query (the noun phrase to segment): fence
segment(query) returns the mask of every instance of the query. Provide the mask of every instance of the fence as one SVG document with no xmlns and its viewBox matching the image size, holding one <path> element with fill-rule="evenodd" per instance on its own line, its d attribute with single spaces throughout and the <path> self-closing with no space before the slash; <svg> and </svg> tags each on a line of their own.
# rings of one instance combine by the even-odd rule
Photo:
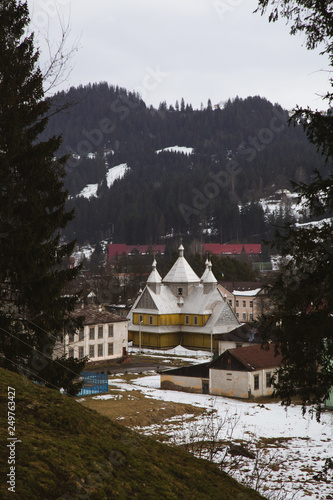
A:
<svg viewBox="0 0 333 500">
<path fill-rule="evenodd" d="M 80 391 L 76 396 L 81 396 L 101 393 L 108 392 L 108 375 L 99 373 L 91 372 L 81 372 L 81 376 L 84 382 L 82 387 Z"/>
</svg>

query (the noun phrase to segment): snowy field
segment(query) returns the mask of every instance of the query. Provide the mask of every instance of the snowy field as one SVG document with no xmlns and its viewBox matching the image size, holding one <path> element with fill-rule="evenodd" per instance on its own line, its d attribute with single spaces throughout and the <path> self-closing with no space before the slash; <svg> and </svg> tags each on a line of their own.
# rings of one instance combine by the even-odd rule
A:
<svg viewBox="0 0 333 500">
<path fill-rule="evenodd" d="M 141 433 L 152 436 L 158 435 L 163 441 L 173 444 L 187 444 L 190 449 L 195 443 L 203 440 L 226 441 L 243 446 L 254 454 L 255 458 L 247 458 L 243 456 L 234 457 L 227 453 L 228 447 L 223 443 L 208 450 L 197 447 L 196 454 L 206 458 L 210 452 L 214 462 L 223 463 L 223 468 L 241 482 L 257 488 L 267 498 L 278 500 L 324 500 L 333 499 L 332 471 L 324 481 L 315 478 L 325 464 L 325 458 L 333 458 L 333 412 L 325 411 L 319 424 L 311 412 L 307 412 L 303 417 L 301 406 L 294 405 L 286 409 L 277 403 L 269 403 L 261 404 L 208 395 L 187 393 L 160 389 L 160 376 L 153 372 L 149 372 L 127 383 L 119 373 L 109 378 L 109 388 L 120 392 L 138 390 L 148 398 L 153 398 L 161 401 L 188 404 L 207 410 L 200 416 L 189 415 L 177 416 L 148 427 L 135 429 Z M 158 351 L 146 351 L 151 355 L 168 358 L 168 356 L 190 361 L 202 362 L 209 358 L 209 353 L 188 351 L 180 347 L 164 352 Z"/>
</svg>

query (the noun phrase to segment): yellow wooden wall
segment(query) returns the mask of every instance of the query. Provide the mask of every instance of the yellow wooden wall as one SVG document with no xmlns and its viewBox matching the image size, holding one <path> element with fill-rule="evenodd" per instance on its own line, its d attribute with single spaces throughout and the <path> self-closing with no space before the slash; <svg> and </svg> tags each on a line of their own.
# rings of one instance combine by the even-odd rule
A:
<svg viewBox="0 0 333 500">
<path fill-rule="evenodd" d="M 142 316 L 142 326 L 169 326 L 174 325 L 195 326 L 204 326 L 209 319 L 210 315 L 204 315 L 188 314 L 190 315 L 182 314 L 170 314 L 166 315 L 150 314 L 145 314 L 133 313 L 133 324 L 139 325 L 139 317 Z M 190 318 L 188 323 L 184 322 L 187 315 Z M 194 320 L 195 315 L 197 318 L 197 324 L 195 325 Z M 150 323 L 150 316 L 152 319 L 152 323 Z"/>
</svg>

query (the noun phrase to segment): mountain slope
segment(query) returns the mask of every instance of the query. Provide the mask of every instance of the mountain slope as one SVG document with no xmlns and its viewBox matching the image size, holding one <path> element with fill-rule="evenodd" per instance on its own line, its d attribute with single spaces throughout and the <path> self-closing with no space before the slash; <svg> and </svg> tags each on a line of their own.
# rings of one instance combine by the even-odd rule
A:
<svg viewBox="0 0 333 500">
<path fill-rule="evenodd" d="M 52 390 L 39 387 L 16 374 L 0 369 L 0 389 L 2 408 L 7 407 L 8 386 L 15 389 L 15 412 L 16 422 L 15 435 L 18 440 L 13 449 L 15 462 L 15 498 L 22 500 L 68 499 L 86 498 L 102 500 L 138 498 L 143 500 L 176 499 L 181 498 L 207 500 L 261 499 L 260 495 L 242 486 L 207 461 L 197 459 L 175 447 L 169 447 L 139 435 L 82 406 L 73 399 Z M 10 454 L 7 426 L 7 414 L 1 413 L 1 457 L 0 470 L 2 479 L 9 473 L 8 458 Z M 0 491 L 1 499 L 13 498 L 13 492 L 8 490 L 9 484 L 2 480 Z"/>
<path fill-rule="evenodd" d="M 80 243 L 88 240 L 91 244 L 109 237 L 115 242 L 138 243 L 158 243 L 165 235 L 179 233 L 190 238 L 206 236 L 212 241 L 224 242 L 239 239 L 255 242 L 267 236 L 268 229 L 263 210 L 259 205 L 244 214 L 240 207 L 284 188 L 290 189 L 290 180 L 308 182 L 314 169 L 323 170 L 323 162 L 313 146 L 309 144 L 301 127 L 288 127 L 288 112 L 258 96 L 226 101 L 223 108 L 194 110 L 190 106 L 177 110 L 162 103 L 158 110 L 147 107 L 137 94 L 103 83 L 70 90 L 55 97 L 57 104 L 68 102 L 76 104 L 51 118 L 48 131 L 49 135 L 63 133 L 62 153 L 75 153 L 68 163 L 66 186 L 71 195 L 76 195 L 89 185 L 95 185 L 96 198 L 73 198 L 70 203 L 76 210 L 76 219 L 65 234 L 69 237 L 74 233 Z M 123 178 L 110 185 L 106 176 L 108 169 L 126 163 L 129 168 Z"/>
</svg>

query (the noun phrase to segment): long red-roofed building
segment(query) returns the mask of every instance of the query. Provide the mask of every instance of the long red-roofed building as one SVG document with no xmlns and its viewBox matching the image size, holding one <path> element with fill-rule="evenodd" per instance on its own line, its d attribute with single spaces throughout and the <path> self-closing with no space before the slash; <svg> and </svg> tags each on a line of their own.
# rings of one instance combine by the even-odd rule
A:
<svg viewBox="0 0 333 500">
<path fill-rule="evenodd" d="M 208 253 L 216 255 L 241 255 L 243 252 L 247 255 L 260 255 L 262 250 L 261 244 L 223 244 L 212 243 L 208 244 L 204 244 L 204 253 Z"/>
</svg>

